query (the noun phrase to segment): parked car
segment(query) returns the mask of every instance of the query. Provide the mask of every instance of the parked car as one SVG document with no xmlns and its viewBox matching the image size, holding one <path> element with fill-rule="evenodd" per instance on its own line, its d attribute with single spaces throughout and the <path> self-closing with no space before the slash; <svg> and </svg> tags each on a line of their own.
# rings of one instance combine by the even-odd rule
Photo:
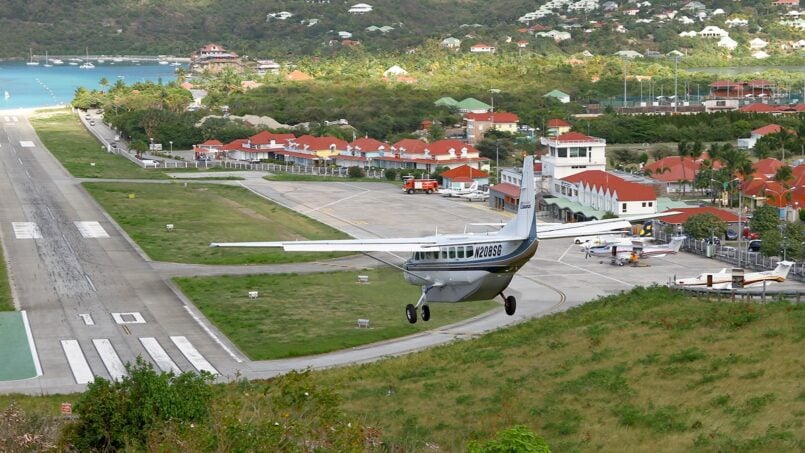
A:
<svg viewBox="0 0 805 453">
<path fill-rule="evenodd" d="M 738 238 L 738 233 L 732 229 L 728 229 L 725 233 L 725 239 L 728 240 L 737 240 Z"/>
<path fill-rule="evenodd" d="M 717 237 L 716 236 L 712 236 L 705 239 L 705 243 L 708 244 L 720 245 L 721 244 L 721 240 Z"/>
<path fill-rule="evenodd" d="M 762 243 L 762 240 L 756 239 L 749 241 L 747 248 L 748 251 L 756 253 L 760 251 Z"/>
<path fill-rule="evenodd" d="M 95 126 L 95 122 L 94 120 L 90 120 L 89 122 L 90 126 Z"/>
<path fill-rule="evenodd" d="M 747 227 L 743 229 L 743 236 L 745 239 L 756 240 L 754 239 L 759 239 L 760 237 L 759 233 L 753 232 Z"/>
</svg>

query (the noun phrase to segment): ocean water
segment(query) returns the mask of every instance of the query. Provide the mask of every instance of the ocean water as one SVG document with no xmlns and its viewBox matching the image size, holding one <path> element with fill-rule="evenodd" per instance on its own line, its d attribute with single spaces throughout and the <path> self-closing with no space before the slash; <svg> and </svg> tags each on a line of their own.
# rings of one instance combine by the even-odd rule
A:
<svg viewBox="0 0 805 453">
<path fill-rule="evenodd" d="M 31 108 L 64 105 L 70 104 L 76 89 L 82 86 L 89 89 L 102 89 L 99 81 L 105 77 L 112 86 L 119 78 L 128 84 L 144 81 L 157 81 L 161 79 L 165 84 L 175 79 L 175 66 L 159 64 L 155 61 L 136 64 L 131 62 L 112 62 L 108 60 L 104 63 L 93 62 L 95 69 L 81 69 L 77 66 L 69 65 L 67 60 L 63 65 L 44 67 L 41 61 L 39 66 L 29 66 L 21 61 L 0 61 L 0 109 Z"/>
</svg>

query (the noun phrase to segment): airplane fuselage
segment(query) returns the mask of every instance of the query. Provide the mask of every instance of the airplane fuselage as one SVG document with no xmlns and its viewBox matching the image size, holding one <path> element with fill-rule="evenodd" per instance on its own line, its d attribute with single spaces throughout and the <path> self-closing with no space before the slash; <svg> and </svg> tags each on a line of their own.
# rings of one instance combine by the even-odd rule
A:
<svg viewBox="0 0 805 453">
<path fill-rule="evenodd" d="M 455 237 L 464 245 L 452 245 L 447 241 L 432 251 L 416 252 L 404 265 L 406 282 L 427 288 L 427 302 L 455 302 L 492 299 L 497 296 L 508 286 L 516 272 L 536 253 L 538 242 L 535 238 L 515 241 L 503 238 L 499 241 L 486 242 L 475 244 L 466 244 L 471 236 Z"/>
</svg>

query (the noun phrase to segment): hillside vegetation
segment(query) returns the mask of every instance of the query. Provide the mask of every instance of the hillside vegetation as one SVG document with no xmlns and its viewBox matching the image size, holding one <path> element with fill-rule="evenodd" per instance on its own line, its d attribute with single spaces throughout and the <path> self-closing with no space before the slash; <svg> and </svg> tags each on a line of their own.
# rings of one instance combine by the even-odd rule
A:
<svg viewBox="0 0 805 453">
<path fill-rule="evenodd" d="M 466 341 L 399 358 L 323 372 L 295 374 L 267 381 L 237 382 L 213 388 L 206 415 L 195 418 L 194 424 L 177 421 L 153 424 L 136 434 L 151 450 L 232 451 L 254 448 L 288 451 L 319 445 L 341 450 L 412 451 L 463 451 L 473 439 L 485 440 L 510 427 L 521 425 L 542 436 L 554 451 L 622 451 L 639 446 L 639 451 L 801 451 L 805 446 L 805 395 L 802 352 L 805 338 L 805 305 L 780 302 L 753 304 L 693 300 L 661 288 L 639 288 L 622 295 L 605 298 L 565 312 Z M 17 432 L 53 433 L 65 421 L 54 418 L 60 401 L 79 399 L 76 394 L 68 398 L 0 396 L 0 408 L 17 399 L 17 410 L 28 414 L 26 419 L 14 426 Z"/>
</svg>

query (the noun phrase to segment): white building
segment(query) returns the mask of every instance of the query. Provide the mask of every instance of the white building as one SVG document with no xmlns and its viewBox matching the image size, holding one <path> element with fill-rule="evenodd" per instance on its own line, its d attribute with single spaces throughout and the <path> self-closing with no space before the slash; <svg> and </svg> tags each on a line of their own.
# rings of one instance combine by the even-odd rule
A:
<svg viewBox="0 0 805 453">
<path fill-rule="evenodd" d="M 720 47 L 725 48 L 729 50 L 733 50 L 737 48 L 738 43 L 733 39 L 728 36 L 725 36 L 720 39 L 717 45 Z"/>
<path fill-rule="evenodd" d="M 544 175 L 554 179 L 560 179 L 587 170 L 599 170 L 604 171 L 606 167 L 605 149 L 607 142 L 603 139 L 591 137 L 577 132 L 569 132 L 555 137 L 545 137 L 541 139 L 542 144 L 548 147 L 548 154 L 542 158 Z"/>
<path fill-rule="evenodd" d="M 728 32 L 716 26 L 706 26 L 702 31 L 698 33 L 698 36 L 704 38 L 719 38 L 726 37 L 730 34 Z"/>
<path fill-rule="evenodd" d="M 749 45 L 750 49 L 755 50 L 763 49 L 768 46 L 768 42 L 760 38 L 753 38 L 749 43 Z"/>
<path fill-rule="evenodd" d="M 610 212 L 620 216 L 648 214 L 653 214 L 657 212 L 656 192 L 651 186 L 625 180 L 613 174 L 600 170 L 588 170 L 563 178 L 554 180 L 551 190 L 556 197 L 565 199 L 600 212 Z M 578 215 L 583 215 L 583 209 L 579 209 Z"/>
<path fill-rule="evenodd" d="M 444 48 L 451 49 L 455 49 L 459 48 L 461 44 L 461 40 L 458 39 L 453 37 L 449 37 L 442 40 L 441 45 Z"/>
<path fill-rule="evenodd" d="M 348 12 L 352 14 L 363 14 L 372 12 L 373 8 L 371 5 L 364 3 L 358 3 L 349 8 Z"/>
<path fill-rule="evenodd" d="M 470 48 L 470 51 L 474 53 L 494 53 L 497 47 L 483 43 L 477 43 Z"/>
</svg>

